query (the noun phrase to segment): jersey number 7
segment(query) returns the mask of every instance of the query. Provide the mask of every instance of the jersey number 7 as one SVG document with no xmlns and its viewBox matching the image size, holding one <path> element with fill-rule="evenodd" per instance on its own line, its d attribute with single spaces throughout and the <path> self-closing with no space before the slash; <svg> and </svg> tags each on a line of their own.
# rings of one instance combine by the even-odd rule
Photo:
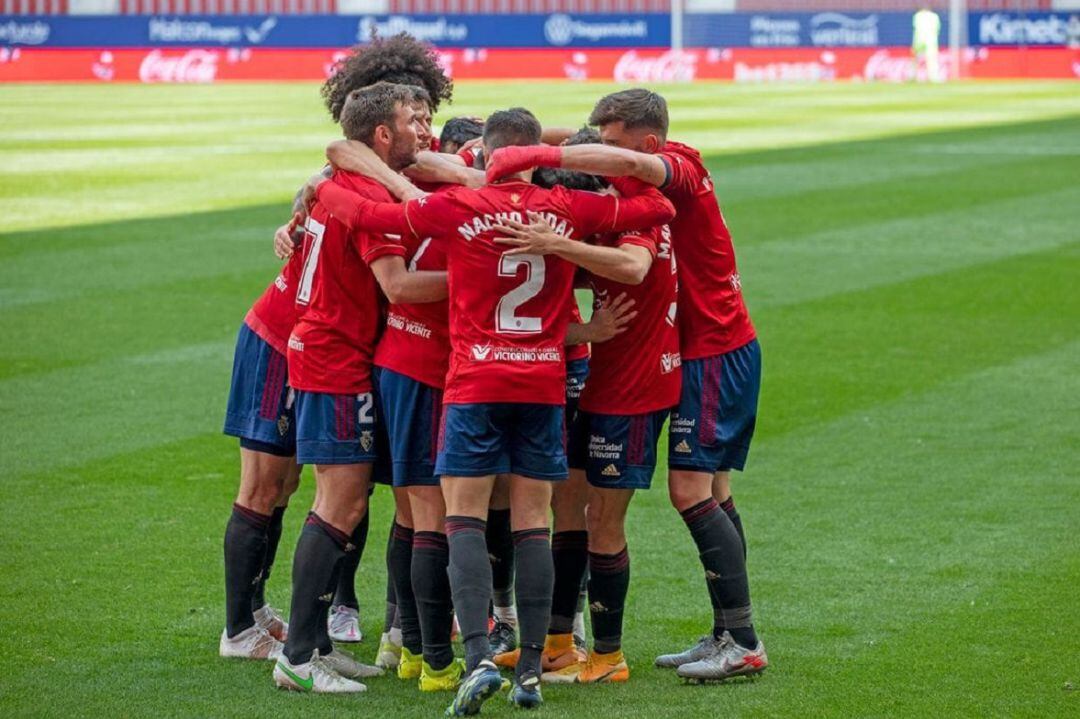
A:
<svg viewBox="0 0 1080 719">
<path fill-rule="evenodd" d="M 314 275 L 317 266 L 322 243 L 326 228 L 323 224 L 309 216 L 305 223 L 305 233 L 304 243 L 307 254 L 305 259 L 300 281 L 297 291 L 296 300 L 298 304 L 307 305 L 310 300 Z"/>
</svg>

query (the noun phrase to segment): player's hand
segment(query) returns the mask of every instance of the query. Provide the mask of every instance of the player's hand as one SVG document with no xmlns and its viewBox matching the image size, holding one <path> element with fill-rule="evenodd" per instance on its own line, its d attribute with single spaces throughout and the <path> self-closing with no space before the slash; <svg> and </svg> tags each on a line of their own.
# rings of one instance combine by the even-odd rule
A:
<svg viewBox="0 0 1080 719">
<path fill-rule="evenodd" d="M 496 232 L 505 233 L 506 237 L 495 237 L 494 242 L 498 244 L 510 246 L 505 255 L 518 255 L 522 254 L 545 255 L 556 253 L 562 243 L 566 241 L 562 236 L 557 234 L 545 218 L 532 211 L 528 211 L 529 225 L 505 217 L 491 227 Z"/>
<path fill-rule="evenodd" d="M 490 183 L 502 178 L 535 167 L 560 167 L 562 160 L 562 149 L 557 146 L 536 145 L 532 146 L 511 146 L 498 149 L 489 155 L 486 167 L 487 180 Z"/>
<path fill-rule="evenodd" d="M 293 235 L 300 222 L 304 219 L 302 213 L 296 212 L 290 221 L 276 230 L 274 236 L 274 250 L 275 254 L 279 259 L 284 260 L 288 259 L 294 252 L 296 245 Z"/>
<path fill-rule="evenodd" d="M 370 147 L 359 141 L 353 140 L 337 140 L 328 145 L 326 151 L 326 158 L 333 168 L 377 178 L 378 165 L 382 164 L 380 159 Z"/>
<path fill-rule="evenodd" d="M 301 194 L 300 201 L 305 213 L 310 210 L 315 201 L 315 197 L 318 186 L 327 180 L 326 176 L 320 173 L 312 176 L 301 189 Z"/>
<path fill-rule="evenodd" d="M 612 300 L 605 300 L 599 308 L 595 310 L 588 324 L 593 342 L 603 342 L 609 340 L 628 329 L 629 324 L 639 313 L 633 309 L 636 300 L 626 298 L 626 293 L 621 293 Z"/>
<path fill-rule="evenodd" d="M 482 137 L 478 137 L 469 140 L 462 144 L 457 154 L 460 154 L 471 150 L 476 147 L 481 146 L 483 139 Z M 478 119 L 481 123 L 484 120 L 477 118 L 472 119 Z"/>
</svg>

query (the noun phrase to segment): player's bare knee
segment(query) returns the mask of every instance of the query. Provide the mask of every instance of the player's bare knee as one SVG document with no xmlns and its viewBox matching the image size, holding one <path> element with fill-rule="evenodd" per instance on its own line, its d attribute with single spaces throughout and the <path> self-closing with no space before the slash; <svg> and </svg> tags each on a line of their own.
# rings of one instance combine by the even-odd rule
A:
<svg viewBox="0 0 1080 719">
<path fill-rule="evenodd" d="M 712 497 L 712 475 L 703 473 L 674 470 L 670 472 L 668 485 L 670 501 L 675 509 L 680 512 Z"/>
<path fill-rule="evenodd" d="M 590 552 L 601 554 L 614 554 L 622 550 L 626 545 L 626 538 L 624 528 L 624 519 L 621 513 L 599 511 L 589 513 L 589 535 L 588 540 Z"/>
<path fill-rule="evenodd" d="M 299 486 L 301 473 L 301 467 L 297 465 L 293 465 L 286 474 L 282 483 L 280 494 L 278 499 L 277 506 L 286 506 L 290 498 L 297 490 Z"/>
<path fill-rule="evenodd" d="M 712 482 L 712 493 L 717 502 L 723 502 L 731 496 L 731 487 L 730 489 L 731 473 L 728 471 L 722 471 L 714 474 Z"/>
<path fill-rule="evenodd" d="M 277 478 L 270 476 L 264 476 L 255 481 L 250 481 L 242 484 L 237 495 L 236 503 L 261 514 L 271 514 L 277 505 L 281 495 L 281 485 Z"/>
<path fill-rule="evenodd" d="M 556 485 L 553 492 L 551 506 L 554 517 L 554 531 L 580 531 L 586 529 L 586 506 L 588 499 L 588 487 L 582 482 L 577 484 L 573 479 L 569 479 Z"/>
</svg>

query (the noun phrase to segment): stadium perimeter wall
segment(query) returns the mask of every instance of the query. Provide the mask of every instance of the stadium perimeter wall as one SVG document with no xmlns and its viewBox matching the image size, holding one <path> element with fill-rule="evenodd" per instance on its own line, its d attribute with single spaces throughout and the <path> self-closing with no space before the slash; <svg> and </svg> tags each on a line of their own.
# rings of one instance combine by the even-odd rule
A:
<svg viewBox="0 0 1080 719">
<path fill-rule="evenodd" d="M 916 73 L 910 60 L 911 15 L 898 12 L 793 12 L 691 14 L 685 17 L 684 51 L 670 51 L 671 21 L 667 14 L 539 15 L 285 16 L 0 16 L 0 82 L 75 81 L 95 82 L 200 83 L 235 80 L 322 80 L 348 47 L 372 37 L 404 31 L 437 45 L 448 72 L 458 79 L 557 79 L 632 82 L 666 82 L 714 79 L 750 82 L 855 80 L 907 81 Z M 1080 17 L 1065 12 L 975 12 L 967 14 L 967 46 L 955 58 L 943 46 L 942 61 L 947 75 L 980 78 L 1080 78 Z M 942 39 L 948 38 L 947 18 L 943 17 Z"/>
</svg>

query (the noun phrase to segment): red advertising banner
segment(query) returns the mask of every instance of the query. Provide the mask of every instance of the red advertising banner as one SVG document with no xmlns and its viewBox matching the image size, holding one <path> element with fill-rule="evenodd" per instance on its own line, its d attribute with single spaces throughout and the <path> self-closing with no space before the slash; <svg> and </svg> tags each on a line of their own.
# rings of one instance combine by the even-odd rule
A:
<svg viewBox="0 0 1080 719">
<path fill-rule="evenodd" d="M 740 82 L 807 82 L 841 80 L 908 81 L 925 72 L 913 65 L 908 48 L 887 48 L 789 49 L 743 48 L 690 50 L 679 52 L 652 50 L 573 50 L 455 49 L 440 52 L 443 65 L 455 79 L 547 79 L 612 81 L 628 83 L 686 82 L 696 80 L 732 80 Z M 0 82 L 96 82 L 207 83 L 223 81 L 319 81 L 328 76 L 345 51 L 276 49 L 122 49 L 108 50 L 0 48 Z M 1080 50 L 1065 48 L 983 48 L 964 50 L 960 59 L 960 76 L 974 78 L 1080 78 Z M 941 63 L 947 77 L 959 74 L 948 52 L 942 52 Z"/>
</svg>

